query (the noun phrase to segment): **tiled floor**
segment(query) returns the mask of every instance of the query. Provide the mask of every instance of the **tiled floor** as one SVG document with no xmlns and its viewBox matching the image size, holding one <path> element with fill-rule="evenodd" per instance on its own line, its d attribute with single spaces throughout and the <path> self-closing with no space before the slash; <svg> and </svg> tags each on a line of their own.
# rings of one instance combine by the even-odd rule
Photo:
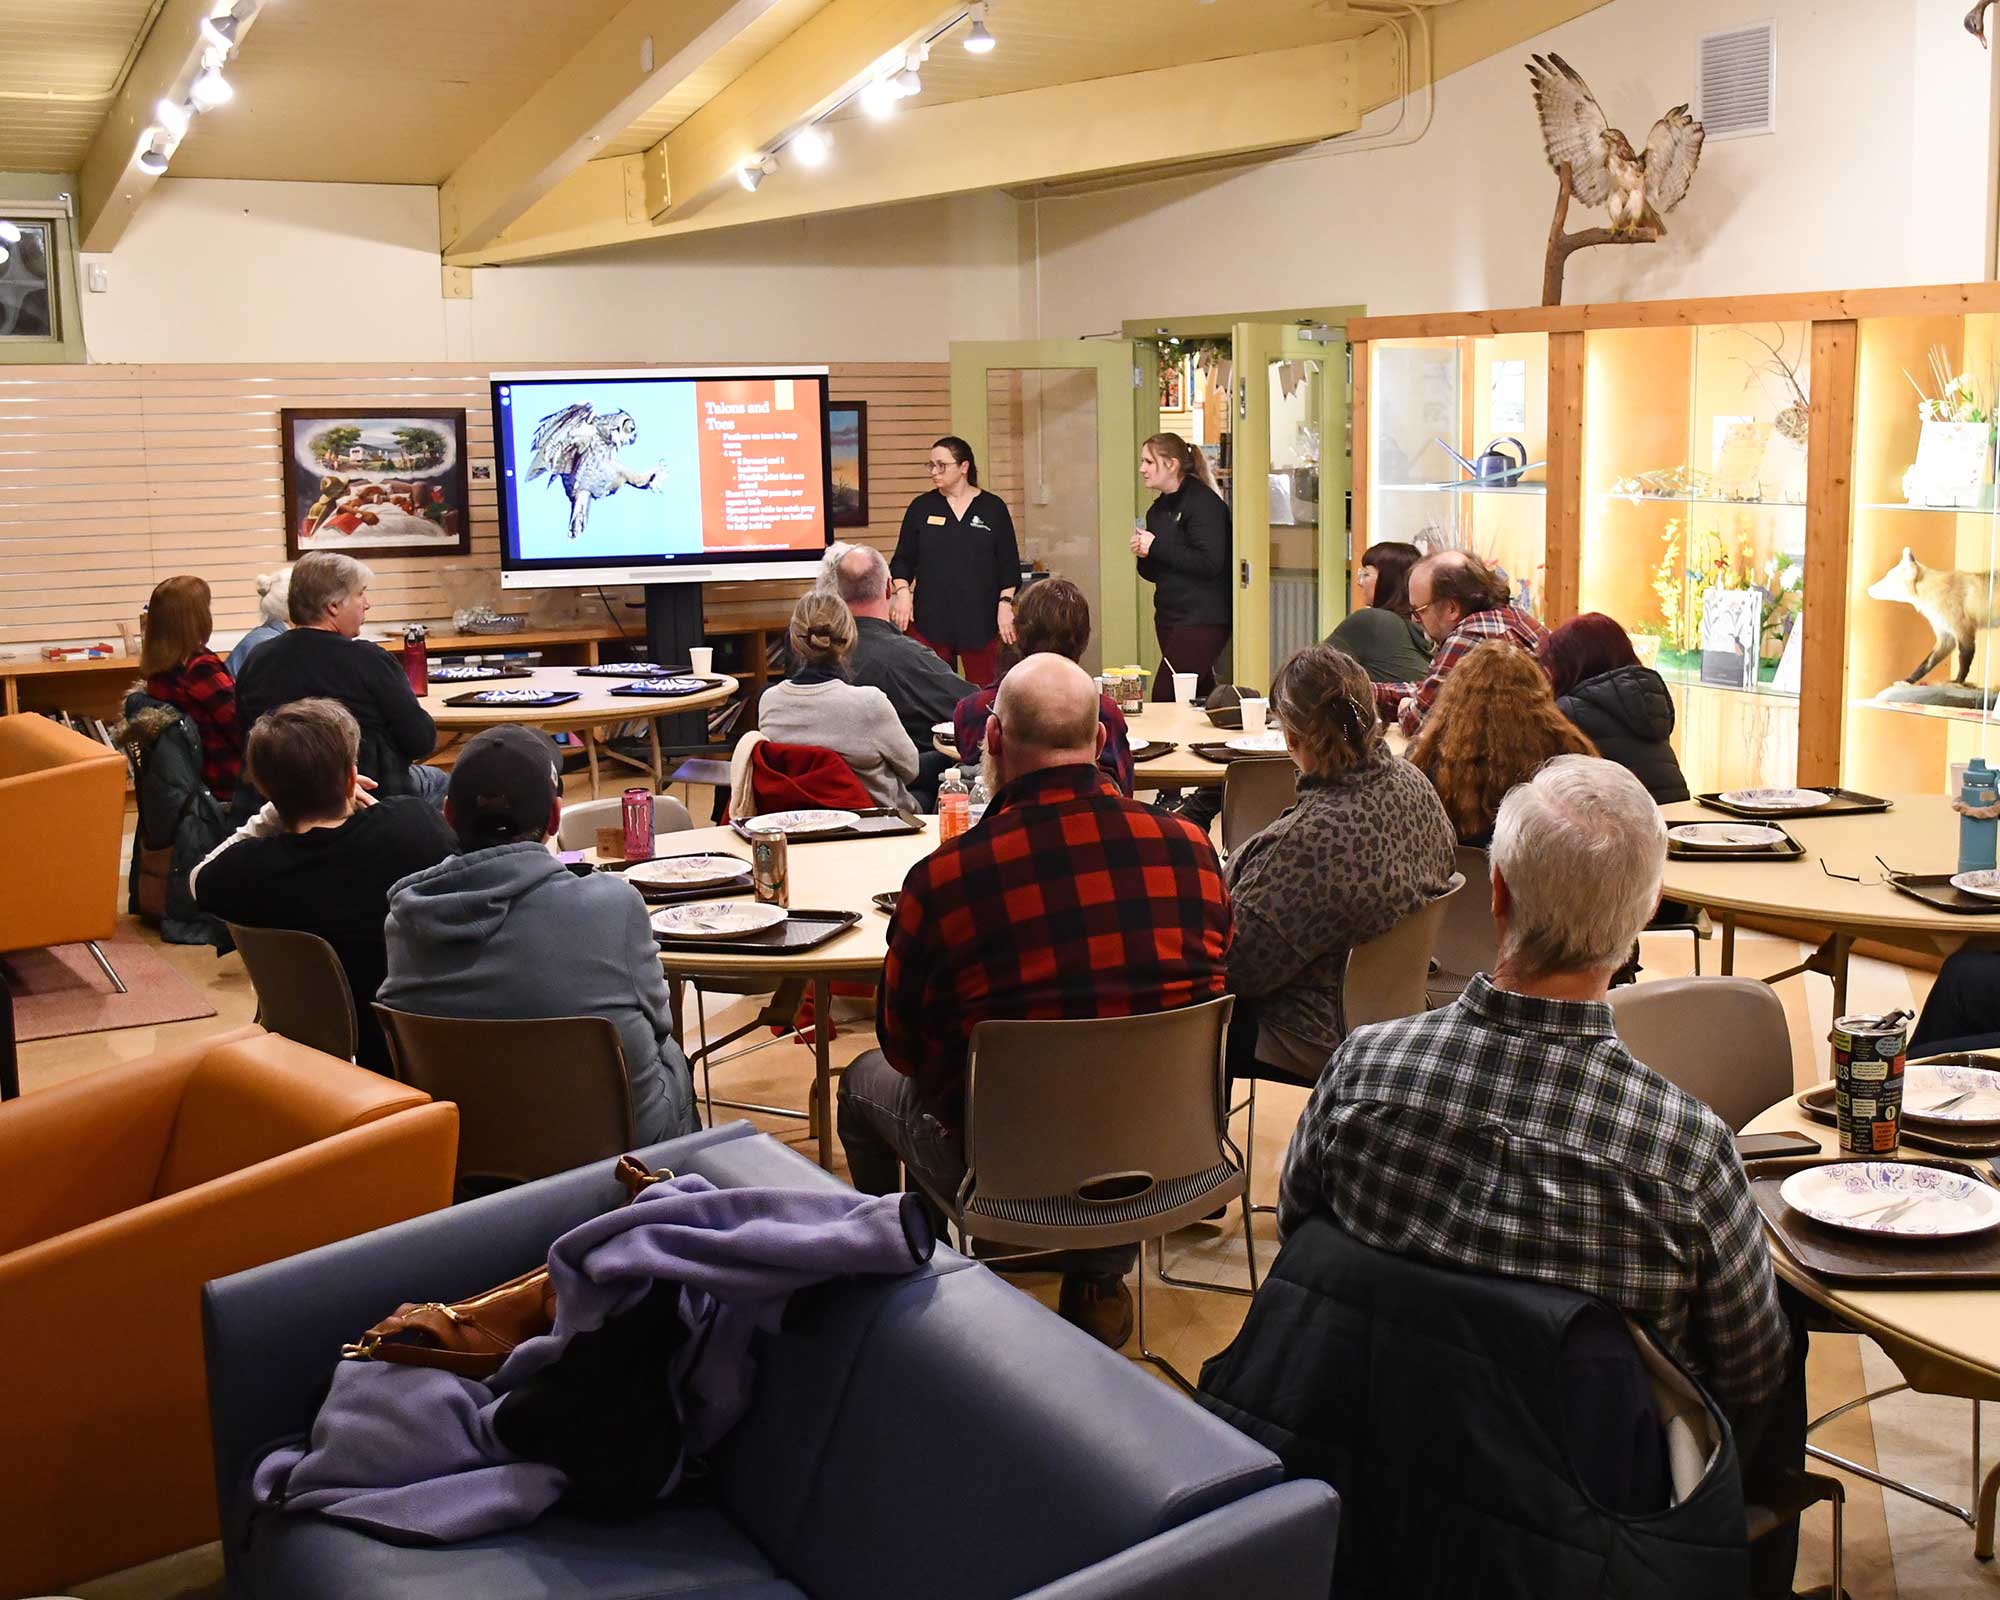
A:
<svg viewBox="0 0 2000 1600">
<path fill-rule="evenodd" d="M 1971 1559 L 1971 1533 L 1960 1523 L 1914 1503 L 1855 1479 L 1849 1483 L 1845 1533 L 1846 1587 L 1855 1600 L 1927 1600 L 2000 1593 L 2000 1571 Z M 1842 1454 L 1962 1501 L 1971 1471 L 1969 1403 L 1900 1394 L 1851 1413 L 1814 1438 Z M 255 1001 L 238 959 L 181 947 L 167 953 L 218 1006 L 217 1018 L 30 1044 L 21 1049 L 25 1091 L 250 1020 Z M 1241 1298 L 1152 1284 L 1147 1295 L 1149 1345 L 1190 1376 L 1235 1335 L 1247 1302 Z M 220 1553 L 208 1546 L 76 1589 L 87 1600 L 196 1600 L 220 1594 Z M 1893 1370 L 1875 1346 L 1853 1337 L 1816 1334 L 1808 1366 L 1812 1414 L 1894 1380 Z M 774 1104 L 803 1104 L 811 1072 L 809 1051 L 789 1041 L 770 1045 L 716 1071 L 715 1093 Z M 1802 1085 L 1825 1075 L 1831 998 L 1828 981 L 1815 975 L 1778 986 L 1792 1027 L 1797 1080 Z M 1209 1281 L 1245 1282 L 1246 1270 L 1239 1220 L 1234 1212 L 1223 1224 L 1190 1229 L 1169 1244 L 1169 1271 Z M 1261 1201 L 1274 1198 L 1277 1171 L 1305 1092 L 1264 1084 L 1259 1092 L 1253 1192 Z M 1850 1005 L 1856 1010 L 1922 1002 L 1929 978 L 1891 964 L 1860 959 L 1853 964 Z M 1828 1512 L 1821 1506 L 1807 1517 L 1797 1581 L 1803 1587 L 1827 1581 Z M 1738 943 L 1739 972 L 1777 971 L 1801 958 L 1796 943 L 1747 934 Z M 1689 940 L 1678 937 L 1647 940 L 1646 977 L 1672 976 L 1689 971 Z M 842 1025 L 833 1049 L 837 1066 L 874 1042 L 865 1024 Z M 752 1116 L 752 1120 L 808 1154 L 814 1152 L 803 1122 Z M 1058 1280 L 1050 1274 L 1012 1280 L 1053 1308 Z M 1271 1217 L 1256 1217 L 1260 1265 L 1277 1247 Z M 708 1015 L 712 1033 L 748 1013 L 740 1001 Z"/>
</svg>

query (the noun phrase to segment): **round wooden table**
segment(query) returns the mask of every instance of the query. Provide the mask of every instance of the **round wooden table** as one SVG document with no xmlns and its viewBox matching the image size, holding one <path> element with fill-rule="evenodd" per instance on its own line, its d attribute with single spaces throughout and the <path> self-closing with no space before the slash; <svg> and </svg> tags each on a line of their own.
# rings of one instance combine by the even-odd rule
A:
<svg viewBox="0 0 2000 1600">
<path fill-rule="evenodd" d="M 792 908 L 860 912 L 860 921 L 816 948 L 791 954 L 747 955 L 662 946 L 661 962 L 669 977 L 698 983 L 702 977 L 758 980 L 775 989 L 790 978 L 811 983 L 816 1024 L 831 1016 L 830 983 L 835 977 L 877 980 L 886 956 L 889 918 L 872 904 L 873 895 L 899 889 L 910 868 L 937 848 L 936 817 L 925 817 L 923 832 L 855 839 L 791 840 L 787 854 Z M 655 855 L 725 854 L 750 861 L 750 844 L 729 827 L 712 827 L 657 835 Z M 832 1169 L 831 1071 L 828 1029 L 814 1026 L 815 1084 L 821 1166 Z M 750 900 L 748 893 L 718 899 Z"/>
<path fill-rule="evenodd" d="M 656 792 L 666 784 L 657 725 L 660 717 L 702 710 L 727 701 L 738 689 L 736 678 L 711 673 L 711 686 L 697 694 L 668 698 L 614 696 L 610 691 L 642 680 L 583 675 L 574 667 L 537 667 L 524 676 L 431 683 L 421 702 L 441 733 L 468 734 L 493 726 L 512 725 L 583 734 L 589 765 L 593 799 L 600 793 L 598 729 L 642 719 L 647 724 L 651 753 L 650 770 Z M 531 689 L 577 694 L 577 699 L 551 707 L 448 705 L 447 700 L 484 689 Z"/>
<path fill-rule="evenodd" d="M 1894 795 L 1892 809 L 1883 813 L 1770 820 L 1789 831 L 1808 853 L 1797 861 L 1667 860 L 1664 895 L 1707 908 L 1722 926 L 1721 971 L 1733 973 L 1736 920 L 1741 915 L 1764 915 L 1827 929 L 1825 941 L 1808 961 L 1765 979 L 1773 983 L 1805 971 L 1823 972 L 1833 980 L 1835 1016 L 1845 1012 L 1848 958 L 1854 940 L 1863 937 L 1927 954 L 1949 954 L 1971 939 L 2000 938 L 2000 916 L 1963 915 L 1937 910 L 1887 885 L 1882 862 L 1900 872 L 1930 873 L 1955 871 L 1958 820 L 1943 795 Z M 1669 827 L 1682 822 L 1738 820 L 1692 801 L 1663 807 Z"/>
<path fill-rule="evenodd" d="M 1985 1288 L 1879 1287 L 1825 1281 L 1805 1271 L 1767 1230 L 1773 1263 L 1780 1276 L 1847 1326 L 1876 1340 L 1915 1391 L 1982 1401 L 2000 1399 L 2000 1285 Z M 1996 1498 L 2000 1498 L 2000 1466 L 1996 1466 L 1977 1487 L 1976 1512 L 1915 1490 L 1916 1497 L 1974 1526 L 1976 1557 L 1985 1561 L 1993 1555 Z M 1836 1129 L 1810 1119 L 1789 1096 L 1747 1123 L 1743 1133 L 1799 1132 L 1815 1139 L 1827 1157 L 1839 1155 Z M 1926 1160 L 1926 1152 L 1906 1146 L 1902 1154 L 1912 1160 Z M 1887 1482 L 1885 1486 L 1912 1493 L 1909 1485 Z M 1865 1469 L 1855 1469 L 1878 1482 L 1886 1480 Z"/>
</svg>

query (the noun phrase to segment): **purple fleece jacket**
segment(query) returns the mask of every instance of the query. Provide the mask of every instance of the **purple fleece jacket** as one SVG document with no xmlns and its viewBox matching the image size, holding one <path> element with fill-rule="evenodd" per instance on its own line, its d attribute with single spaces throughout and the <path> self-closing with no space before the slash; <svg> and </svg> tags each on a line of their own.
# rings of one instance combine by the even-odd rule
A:
<svg viewBox="0 0 2000 1600">
<path fill-rule="evenodd" d="M 500 1444 L 492 1424 L 502 1396 L 561 1356 L 570 1339 L 637 1305 L 661 1279 L 680 1283 L 680 1313 L 691 1335 L 675 1355 L 673 1376 L 684 1432 L 684 1455 L 702 1455 L 717 1444 L 748 1408 L 754 1379 L 753 1334 L 775 1331 L 791 1293 L 841 1275 L 904 1273 L 928 1260 L 934 1240 L 916 1197 L 762 1188 L 721 1189 L 692 1173 L 654 1185 L 633 1202 L 583 1223 L 554 1241 L 547 1260 L 559 1307 L 553 1332 L 520 1345 L 489 1383 L 430 1369 L 366 1361 L 341 1361 L 305 1448 L 282 1446 L 256 1469 L 252 1491 L 258 1504 L 313 1513 L 406 1539 L 459 1541 L 528 1524 L 556 1503 L 568 1482 L 559 1468 L 518 1458 Z M 677 1468 L 662 1492 L 670 1494 L 682 1475 Z"/>
</svg>

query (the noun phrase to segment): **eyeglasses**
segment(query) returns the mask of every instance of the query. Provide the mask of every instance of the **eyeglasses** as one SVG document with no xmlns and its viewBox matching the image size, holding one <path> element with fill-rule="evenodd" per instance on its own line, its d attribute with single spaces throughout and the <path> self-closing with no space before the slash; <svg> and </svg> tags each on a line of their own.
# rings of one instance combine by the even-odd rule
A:
<svg viewBox="0 0 2000 1600">
<path fill-rule="evenodd" d="M 1412 605 L 1410 614 L 1415 618 L 1420 618 L 1429 610 L 1447 602 L 1441 598 L 1436 598 L 1421 605 Z"/>
<path fill-rule="evenodd" d="M 1822 857 L 1819 862 L 1823 872 L 1828 877 L 1857 884 L 1863 886 L 1879 886 L 1890 878 L 1902 875 L 1892 868 L 1877 854 L 1874 858 L 1885 876 L 1877 879 L 1868 879 L 1858 875 L 1850 875 L 1833 871 Z"/>
<path fill-rule="evenodd" d="M 930 474 L 935 475 L 949 471 L 957 463 L 953 462 L 939 462 L 933 461 L 929 463 L 928 470 Z"/>
</svg>

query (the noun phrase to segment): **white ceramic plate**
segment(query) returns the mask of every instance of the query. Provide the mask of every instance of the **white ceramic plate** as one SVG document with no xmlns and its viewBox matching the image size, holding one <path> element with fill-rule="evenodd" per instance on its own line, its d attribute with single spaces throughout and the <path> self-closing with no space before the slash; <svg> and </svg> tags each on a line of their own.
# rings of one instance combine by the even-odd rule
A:
<svg viewBox="0 0 2000 1600">
<path fill-rule="evenodd" d="M 1797 788 L 1759 788 L 1722 792 L 1718 798 L 1724 803 L 1745 809 L 1773 812 L 1792 812 L 1810 809 L 1827 804 L 1832 797 L 1823 791 Z"/>
<path fill-rule="evenodd" d="M 1689 823 L 1668 828 L 1668 838 L 1674 842 L 1693 847 L 1714 850 L 1740 850 L 1759 849 L 1782 844 L 1785 836 L 1782 830 L 1764 825 L 1741 823 Z"/>
<path fill-rule="evenodd" d="M 696 854 L 663 857 L 631 864 L 625 871 L 625 876 L 632 881 L 677 889 L 694 888 L 748 878 L 751 874 L 751 864 L 733 856 L 714 854 Z"/>
<path fill-rule="evenodd" d="M 1287 749 L 1283 732 L 1277 729 L 1268 728 L 1258 734 L 1240 735 L 1227 741 L 1228 748 L 1250 754 L 1284 754 Z"/>
<path fill-rule="evenodd" d="M 1878 1236 L 1932 1239 L 1974 1234 L 2000 1226 L 2000 1192 L 1986 1183 L 1936 1167 L 1897 1162 L 1849 1161 L 1808 1168 L 1787 1178 L 1779 1190 L 1783 1199 L 1796 1210 L 1831 1227 Z"/>
<path fill-rule="evenodd" d="M 1987 869 L 1956 874 L 1950 880 L 1951 885 L 1963 892 L 1990 899 L 2000 899 L 2000 871 Z"/>
<path fill-rule="evenodd" d="M 2000 1072 L 1965 1065 L 1918 1062 L 1906 1066 L 1902 1113 L 1905 1119 L 1916 1124 L 1951 1125 L 1988 1125 L 2000 1123 Z"/>
<path fill-rule="evenodd" d="M 752 901 L 737 903 L 702 903 L 671 906 L 652 913 L 651 923 L 659 934 L 672 938 L 707 938 L 741 936 L 765 930 L 786 921 L 787 911 L 783 906 Z"/>
<path fill-rule="evenodd" d="M 754 834 L 810 835 L 836 831 L 858 822 L 858 815 L 852 811 L 837 809 L 802 809 L 764 814 L 745 820 L 744 829 Z"/>
</svg>

